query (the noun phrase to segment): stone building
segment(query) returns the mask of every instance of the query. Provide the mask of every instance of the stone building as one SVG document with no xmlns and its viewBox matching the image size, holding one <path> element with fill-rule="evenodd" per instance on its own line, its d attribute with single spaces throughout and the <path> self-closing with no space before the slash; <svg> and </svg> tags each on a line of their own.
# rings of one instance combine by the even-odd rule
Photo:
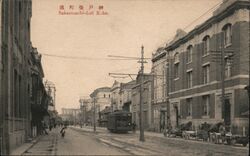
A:
<svg viewBox="0 0 250 156">
<path fill-rule="evenodd" d="M 111 90 L 111 104 L 112 112 L 118 110 L 122 110 L 122 102 L 120 94 L 121 84 L 121 83 L 115 80 L 112 86 L 110 92 Z"/>
<path fill-rule="evenodd" d="M 95 116 L 96 122 L 99 121 L 100 117 L 100 112 L 106 108 L 107 106 L 111 106 L 111 90 L 110 92 L 111 88 L 109 87 L 103 87 L 99 88 L 93 91 L 90 95 L 92 103 L 92 107 L 93 113 L 95 108 Z M 95 107 L 94 109 L 94 104 L 93 104 L 95 101 Z"/>
<path fill-rule="evenodd" d="M 31 86 L 29 85 L 30 79 L 29 62 L 31 45 L 30 38 L 30 21 L 32 14 L 32 7 L 31 0 L 24 0 L 26 1 L 17 0 L 13 1 L 1 0 L 0 2 L 1 14 L 1 35 L 0 42 L 1 46 L 0 59 L 0 87 L 1 95 L 0 93 L 1 120 L 0 133 L 1 154 L 9 154 L 12 150 L 16 148 L 25 142 L 31 135 L 31 120 L 29 96 Z"/>
<path fill-rule="evenodd" d="M 152 54 L 152 71 L 151 69 L 153 76 L 153 84 L 152 110 L 153 114 L 152 115 L 152 126 L 154 130 L 159 132 L 165 128 L 169 114 L 167 114 L 167 88 L 166 83 L 167 77 L 166 79 L 167 74 L 166 72 L 167 58 L 166 51 L 163 46 L 162 48 L 158 48 L 156 52 Z"/>
<path fill-rule="evenodd" d="M 31 123 L 32 137 L 35 137 L 39 134 L 41 134 L 42 128 L 42 122 L 44 121 L 44 117 L 49 115 L 48 112 L 48 107 L 51 102 L 51 98 L 45 89 L 43 82 L 44 74 L 43 69 L 41 63 L 41 55 L 38 53 L 37 48 L 32 48 L 31 52 L 30 65 L 31 79 L 29 84 L 30 88 L 30 94 L 31 114 Z"/>
<path fill-rule="evenodd" d="M 63 122 L 67 124 L 75 125 L 80 123 L 81 118 L 80 117 L 81 110 L 76 108 L 62 108 L 62 114 L 59 116 L 61 117 Z"/>
<path fill-rule="evenodd" d="M 131 111 L 132 97 L 132 89 L 136 83 L 136 81 L 134 80 L 131 81 L 126 83 L 121 83 L 120 89 L 119 93 L 122 106 L 122 110 L 130 112 Z"/>
<path fill-rule="evenodd" d="M 249 32 L 249 14 L 250 2 L 247 0 L 231 0 L 229 1 L 224 1 L 218 9 L 214 12 L 212 17 L 196 27 L 187 34 L 169 43 L 166 48 L 169 58 L 169 83 L 170 117 L 171 123 L 173 127 L 185 122 L 192 121 L 195 129 L 203 122 L 212 123 L 223 121 L 227 122 L 231 127 L 232 133 L 244 135 L 248 133 L 249 127 L 248 128 L 249 119 L 243 113 L 249 109 L 249 104 L 247 92 L 244 88 L 248 85 L 249 79 Z M 221 86 L 222 74 L 225 78 L 225 102 L 223 106 L 221 102 L 222 90 Z M 221 56 L 222 46 L 225 51 L 224 62 L 225 62 L 224 71 L 222 69 L 221 62 L 222 58 Z"/>
<path fill-rule="evenodd" d="M 152 122 L 152 108 L 151 104 L 152 98 L 152 75 L 150 74 L 144 74 L 144 88 L 142 96 L 143 100 L 143 112 L 142 117 L 144 124 L 144 128 L 148 129 L 151 128 Z M 132 89 L 132 100 L 131 98 L 132 104 L 131 110 L 132 114 L 132 120 L 133 124 L 135 122 L 137 126 L 137 128 L 139 128 L 140 110 L 140 92 L 141 80 L 141 76 L 137 74 L 136 83 Z"/>
</svg>

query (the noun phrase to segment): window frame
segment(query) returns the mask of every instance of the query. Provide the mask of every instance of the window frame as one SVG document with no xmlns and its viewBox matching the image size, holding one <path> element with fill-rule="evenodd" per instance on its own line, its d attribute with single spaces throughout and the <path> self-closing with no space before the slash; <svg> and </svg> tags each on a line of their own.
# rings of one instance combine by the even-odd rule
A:
<svg viewBox="0 0 250 156">
<path fill-rule="evenodd" d="M 187 88 L 192 88 L 193 84 L 193 77 L 192 73 L 193 75 L 192 70 L 188 71 L 187 72 Z"/>
<path fill-rule="evenodd" d="M 202 112 L 202 116 L 209 116 L 211 114 L 210 111 L 210 103 L 211 99 L 210 101 L 210 95 L 203 95 L 202 98 L 202 110 L 203 108 Z M 206 107 L 206 112 L 205 110 Z"/>
<path fill-rule="evenodd" d="M 193 48 L 192 44 L 191 46 L 190 44 L 187 48 L 187 64 L 192 62 Z"/>
<path fill-rule="evenodd" d="M 203 42 L 204 44 L 202 56 L 207 56 L 209 54 L 210 48 L 210 37 L 211 36 L 207 35 L 203 38 Z"/>
<path fill-rule="evenodd" d="M 203 84 L 208 84 L 210 81 L 210 64 L 207 64 L 202 66 L 202 70 Z"/>
<path fill-rule="evenodd" d="M 232 24 L 230 23 L 226 23 L 228 24 L 224 25 L 222 29 L 224 42 L 224 47 L 227 47 L 231 45 L 232 43 Z"/>
</svg>

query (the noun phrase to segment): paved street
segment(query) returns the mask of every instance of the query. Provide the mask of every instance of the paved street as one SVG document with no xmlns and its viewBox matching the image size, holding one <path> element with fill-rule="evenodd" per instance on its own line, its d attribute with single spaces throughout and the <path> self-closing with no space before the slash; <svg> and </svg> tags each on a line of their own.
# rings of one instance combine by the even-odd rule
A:
<svg viewBox="0 0 250 156">
<path fill-rule="evenodd" d="M 145 132 L 145 136 L 146 142 L 143 143 L 138 141 L 139 135 L 138 131 L 136 134 L 131 133 L 125 134 L 116 134 L 110 133 L 106 130 L 101 128 L 97 132 L 98 138 L 116 146 L 132 154 L 145 155 L 159 155 L 182 156 L 205 156 L 209 155 L 213 156 L 216 155 L 220 156 L 224 155 L 235 156 L 244 156 L 249 154 L 248 148 L 239 146 L 239 147 L 225 145 L 221 145 L 205 142 L 198 141 L 186 140 L 179 138 L 167 138 L 162 136 L 164 135 L 157 133 L 149 132 Z M 81 128 L 74 128 L 79 131 Z M 87 130 L 85 127 L 80 130 Z"/>
<path fill-rule="evenodd" d="M 59 133 L 60 129 L 58 128 L 53 130 L 47 135 L 41 137 L 38 142 L 25 152 L 24 155 L 152 155 L 189 156 L 244 156 L 248 155 L 248 148 L 244 147 L 237 147 L 225 145 L 218 145 L 210 143 L 197 141 L 185 140 L 178 138 L 164 138 L 161 134 L 149 132 L 145 132 L 146 142 L 138 142 L 138 133 L 134 134 L 135 133 L 119 134 L 110 133 L 105 129 L 101 128 L 97 128 L 97 132 L 95 134 L 92 132 L 92 128 L 88 127 L 70 127 L 66 130 L 66 134 L 65 138 L 62 138 Z"/>
<path fill-rule="evenodd" d="M 110 146 L 104 143 L 99 141 L 94 137 L 87 135 L 85 135 L 69 128 L 67 129 L 65 137 L 63 139 L 60 135 L 60 128 L 56 128 L 58 129 L 53 129 L 49 134 L 41 137 L 38 142 L 33 145 L 30 149 L 23 153 L 23 155 L 128 155 L 127 153 L 119 149 L 113 148 L 113 146 Z"/>
</svg>

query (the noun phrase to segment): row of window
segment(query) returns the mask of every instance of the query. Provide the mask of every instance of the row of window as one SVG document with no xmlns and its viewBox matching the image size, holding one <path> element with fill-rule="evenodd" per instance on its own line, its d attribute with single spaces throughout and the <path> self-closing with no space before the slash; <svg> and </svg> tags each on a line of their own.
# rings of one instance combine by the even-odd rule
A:
<svg viewBox="0 0 250 156">
<path fill-rule="evenodd" d="M 104 94 L 103 97 L 106 98 L 106 94 Z M 110 94 L 108 94 L 108 98 L 110 98 Z"/>
<path fill-rule="evenodd" d="M 208 63 L 206 66 L 205 64 L 202 68 L 202 84 L 206 84 L 210 82 L 210 66 Z M 226 58 L 225 61 L 225 68 L 224 75 L 225 73 L 225 78 L 228 78 L 232 76 L 232 71 L 231 60 L 228 58 Z M 193 85 L 193 74 L 192 70 L 190 71 L 188 71 L 187 74 L 187 88 L 191 88 Z"/>
<path fill-rule="evenodd" d="M 227 24 L 222 28 L 223 36 L 224 45 L 227 46 L 231 45 L 232 41 L 232 28 L 231 24 Z M 202 41 L 204 44 L 202 56 L 204 56 L 208 55 L 208 54 L 210 50 L 210 36 L 208 35 L 204 37 Z M 193 46 L 191 45 L 190 44 L 187 48 L 187 63 L 188 63 L 192 62 L 193 50 Z M 178 64 L 180 60 L 178 51 L 174 56 L 174 63 L 177 64 Z"/>
</svg>

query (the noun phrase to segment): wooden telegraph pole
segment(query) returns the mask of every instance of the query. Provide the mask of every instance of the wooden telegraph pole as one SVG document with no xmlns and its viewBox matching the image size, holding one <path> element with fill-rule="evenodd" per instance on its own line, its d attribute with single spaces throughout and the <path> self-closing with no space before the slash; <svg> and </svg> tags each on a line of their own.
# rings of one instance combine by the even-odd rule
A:
<svg viewBox="0 0 250 156">
<path fill-rule="evenodd" d="M 144 105 L 143 100 L 144 84 L 144 48 L 142 45 L 141 50 L 141 60 L 137 62 L 141 63 L 141 69 L 140 73 L 141 77 L 140 95 L 140 136 L 139 140 L 143 142 L 145 141 L 144 134 L 144 123 L 143 116 L 144 118 L 143 109 L 143 103 Z"/>
<path fill-rule="evenodd" d="M 144 60 L 151 60 L 151 58 L 145 58 L 144 55 L 144 46 L 142 46 L 141 49 L 141 57 L 135 57 L 119 56 L 109 55 L 109 57 L 120 58 L 116 60 L 139 60 L 138 63 L 141 63 L 141 68 L 139 73 L 140 77 L 140 97 L 139 118 L 140 134 L 139 141 L 145 142 L 144 133 L 144 122 L 143 115 L 144 117 L 143 110 L 144 101 L 143 103 L 144 82 L 144 63 L 148 63 Z M 110 77 L 112 75 L 122 75 L 120 76 L 128 75 L 132 80 L 133 78 L 131 77 L 132 75 L 137 76 L 138 74 L 118 73 L 109 73 Z M 163 75 L 159 75 L 157 76 L 161 76 Z M 124 77 L 119 77 L 122 78 Z"/>
<path fill-rule="evenodd" d="M 225 115 L 221 117 L 225 120 L 223 121 L 226 122 L 226 113 L 230 113 L 231 112 L 226 112 L 225 109 L 226 105 L 225 100 L 226 102 L 225 91 L 225 57 L 229 57 L 231 60 L 232 55 L 233 57 L 233 52 L 232 48 L 231 50 L 225 50 L 224 45 L 224 39 L 225 33 L 223 33 L 221 40 L 221 42 L 219 50 L 211 50 L 211 52 L 215 52 L 212 54 L 215 55 L 215 62 L 219 61 L 217 60 L 219 57 L 221 64 L 220 63 L 221 67 L 221 105 L 223 109 L 221 110 L 223 111 L 225 111 L 221 113 Z"/>
</svg>

